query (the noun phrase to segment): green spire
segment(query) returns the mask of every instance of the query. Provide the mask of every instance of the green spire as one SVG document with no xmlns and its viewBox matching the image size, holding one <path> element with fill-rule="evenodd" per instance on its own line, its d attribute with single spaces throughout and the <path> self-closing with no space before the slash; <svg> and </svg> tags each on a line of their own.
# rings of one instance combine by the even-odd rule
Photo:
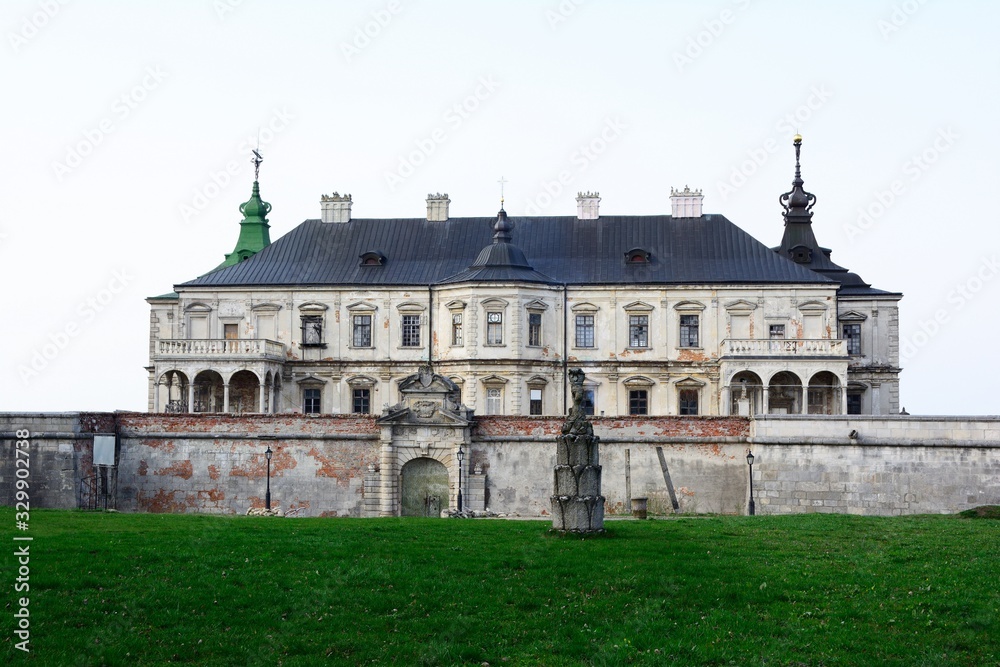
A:
<svg viewBox="0 0 1000 667">
<path fill-rule="evenodd" d="M 270 244 L 269 225 L 266 217 L 271 209 L 271 204 L 263 201 L 260 196 L 258 181 L 254 180 L 252 194 L 248 201 L 240 205 L 239 209 L 243 216 L 240 233 L 235 249 L 230 253 L 225 255 L 225 260 L 219 268 L 234 265 L 249 258 Z"/>
</svg>

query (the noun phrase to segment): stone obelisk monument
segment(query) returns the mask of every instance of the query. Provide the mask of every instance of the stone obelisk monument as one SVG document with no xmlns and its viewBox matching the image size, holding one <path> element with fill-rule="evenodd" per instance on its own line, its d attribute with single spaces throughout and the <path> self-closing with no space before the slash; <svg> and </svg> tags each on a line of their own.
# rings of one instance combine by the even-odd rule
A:
<svg viewBox="0 0 1000 667">
<path fill-rule="evenodd" d="M 584 410 L 585 394 L 583 386 L 585 375 L 581 369 L 573 369 L 569 373 L 573 399 L 573 406 L 558 438 L 556 462 L 554 470 L 554 492 L 551 498 L 553 522 L 553 530 L 562 532 L 583 533 L 596 533 L 603 532 L 604 507 L 605 499 L 601 494 L 601 467 L 599 463 L 599 437 L 594 435 L 593 427 Z"/>
</svg>

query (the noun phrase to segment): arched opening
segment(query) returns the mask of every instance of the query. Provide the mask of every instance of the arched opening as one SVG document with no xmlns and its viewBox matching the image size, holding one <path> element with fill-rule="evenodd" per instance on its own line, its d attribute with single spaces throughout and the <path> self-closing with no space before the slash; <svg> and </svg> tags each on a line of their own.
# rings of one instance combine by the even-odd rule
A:
<svg viewBox="0 0 1000 667">
<path fill-rule="evenodd" d="M 199 413 L 216 412 L 222 412 L 224 404 L 224 383 L 220 374 L 213 370 L 206 370 L 197 374 L 194 381 L 194 399 L 193 412 Z"/>
<path fill-rule="evenodd" d="M 772 377 L 768 386 L 768 401 L 770 414 L 802 414 L 802 384 L 799 378 L 793 373 L 783 370 Z"/>
<path fill-rule="evenodd" d="M 402 467 L 400 492 L 401 504 L 401 516 L 440 517 L 442 512 L 449 508 L 449 479 L 447 467 L 440 462 L 431 458 L 421 457 L 409 461 Z"/>
<path fill-rule="evenodd" d="M 815 374 L 809 382 L 808 397 L 808 413 L 828 415 L 841 414 L 840 401 L 840 382 L 836 375 L 828 371 L 822 371 Z"/>
<path fill-rule="evenodd" d="M 763 413 L 763 382 L 757 374 L 751 371 L 741 371 L 734 375 L 729 384 L 730 392 L 730 415 L 748 416 Z"/>
<path fill-rule="evenodd" d="M 183 413 L 188 411 L 188 400 L 189 380 L 182 371 L 170 370 L 161 375 L 159 380 L 160 390 L 157 408 L 168 413 Z"/>
<path fill-rule="evenodd" d="M 260 399 L 260 381 L 252 371 L 242 370 L 234 373 L 229 382 L 229 413 L 243 413 L 259 411 Z"/>
</svg>

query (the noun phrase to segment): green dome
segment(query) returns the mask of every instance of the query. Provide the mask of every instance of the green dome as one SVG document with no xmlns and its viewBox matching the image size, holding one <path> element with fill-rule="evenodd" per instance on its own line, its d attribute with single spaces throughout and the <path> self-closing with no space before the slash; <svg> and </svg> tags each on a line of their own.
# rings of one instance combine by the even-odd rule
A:
<svg viewBox="0 0 1000 667">
<path fill-rule="evenodd" d="M 266 217 L 271 209 L 271 204 L 262 200 L 260 196 L 258 182 L 254 180 L 252 194 L 248 201 L 240 205 L 239 210 L 244 216 L 244 222 L 255 222 L 264 223 L 268 222 Z"/>
</svg>

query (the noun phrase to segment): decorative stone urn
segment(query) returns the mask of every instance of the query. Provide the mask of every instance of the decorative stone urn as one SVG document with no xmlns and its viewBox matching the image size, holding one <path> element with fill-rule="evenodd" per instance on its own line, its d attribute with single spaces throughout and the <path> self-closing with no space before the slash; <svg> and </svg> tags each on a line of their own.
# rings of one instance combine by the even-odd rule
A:
<svg viewBox="0 0 1000 667">
<path fill-rule="evenodd" d="M 594 435 L 593 427 L 584 410 L 585 394 L 583 386 L 585 375 L 581 369 L 572 369 L 569 374 L 573 398 L 573 406 L 558 438 L 556 462 L 554 469 L 554 492 L 551 498 L 553 522 L 552 530 L 586 534 L 603 532 L 604 507 L 605 499 L 601 494 L 601 467 L 599 463 L 599 437 Z"/>
</svg>

